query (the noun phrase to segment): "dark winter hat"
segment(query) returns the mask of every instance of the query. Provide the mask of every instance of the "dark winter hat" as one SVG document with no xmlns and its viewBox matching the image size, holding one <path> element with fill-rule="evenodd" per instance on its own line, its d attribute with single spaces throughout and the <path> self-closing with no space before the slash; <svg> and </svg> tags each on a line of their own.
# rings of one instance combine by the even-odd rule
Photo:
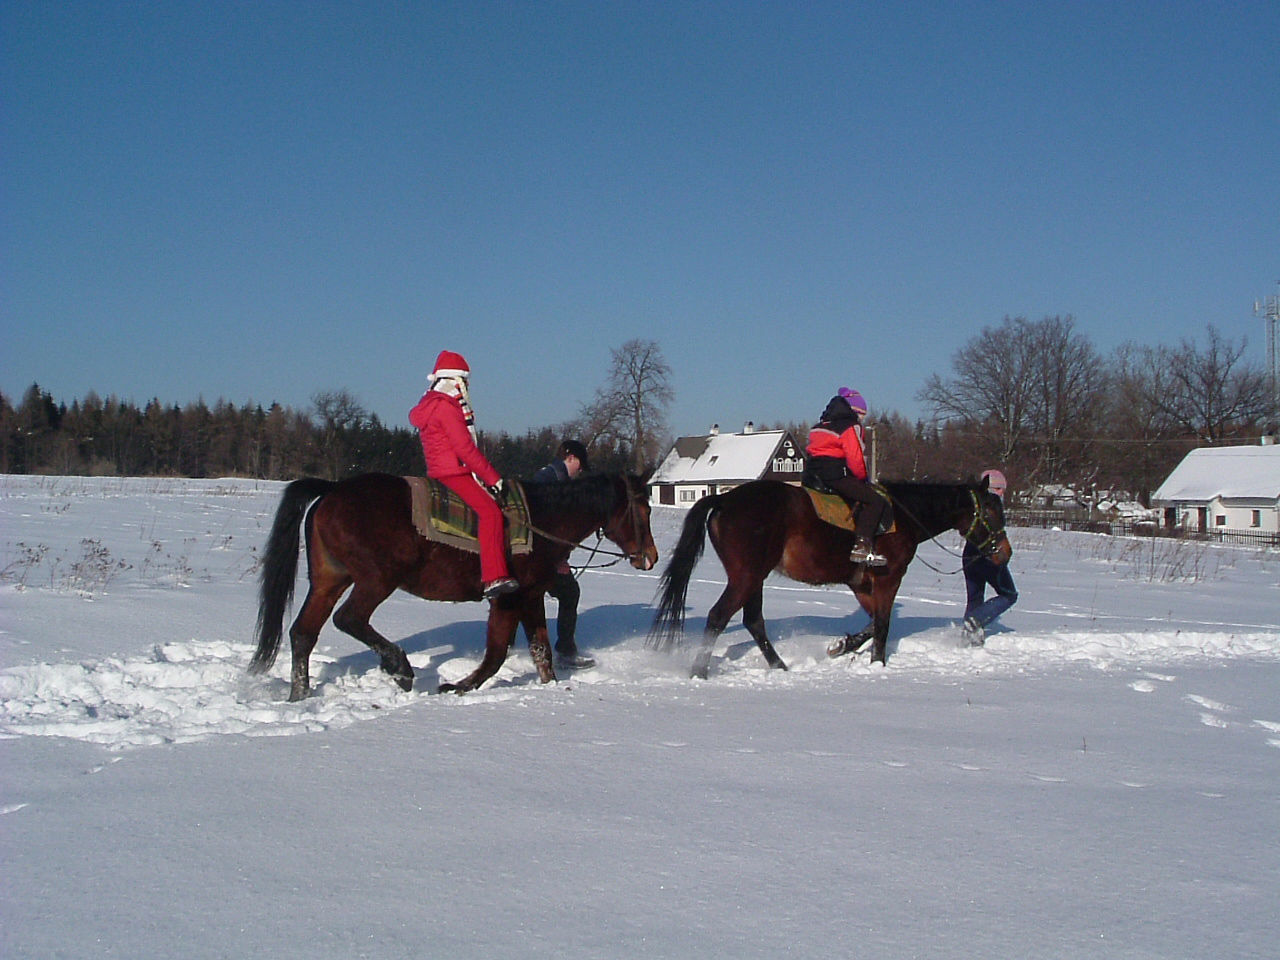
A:
<svg viewBox="0 0 1280 960">
<path fill-rule="evenodd" d="M 567 455 L 573 455 L 579 462 L 583 471 L 589 470 L 587 449 L 580 441 L 570 439 L 562 442 L 560 450 L 562 456 Z"/>
<path fill-rule="evenodd" d="M 430 379 L 434 380 L 443 377 L 449 377 L 461 379 L 468 379 L 470 371 L 469 367 L 462 355 L 445 349 L 438 356 Z"/>
</svg>

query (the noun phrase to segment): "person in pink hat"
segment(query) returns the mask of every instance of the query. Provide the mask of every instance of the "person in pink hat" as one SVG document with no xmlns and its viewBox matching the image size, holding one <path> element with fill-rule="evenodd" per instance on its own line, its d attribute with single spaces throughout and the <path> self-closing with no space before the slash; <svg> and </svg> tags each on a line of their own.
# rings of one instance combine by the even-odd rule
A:
<svg viewBox="0 0 1280 960">
<path fill-rule="evenodd" d="M 470 368 L 461 354 L 445 350 L 440 353 L 430 376 L 428 390 L 409 413 L 410 423 L 419 430 L 428 476 L 443 483 L 477 513 L 483 595 L 489 599 L 519 589 L 518 581 L 511 577 L 507 565 L 504 520 L 497 498 L 502 489 L 503 479 L 475 444 L 474 414 L 470 405 L 468 385 Z"/>
<path fill-rule="evenodd" d="M 966 540 L 963 552 L 963 567 L 967 595 L 963 626 L 963 631 L 971 646 L 982 646 L 985 641 L 985 628 L 1018 600 L 1018 594 L 1007 563 L 998 565 L 988 558 L 975 546 Z M 1008 484 L 1004 475 L 999 469 L 987 469 L 981 476 L 988 481 L 988 490 L 1003 499 Z M 990 599 L 985 598 L 987 585 L 996 592 Z"/>
<path fill-rule="evenodd" d="M 824 486 L 839 494 L 852 505 L 858 505 L 854 545 L 850 558 L 853 562 L 878 566 L 886 564 L 886 558 L 874 550 L 873 541 L 887 502 L 871 487 L 864 451 L 862 419 L 867 414 L 868 404 L 859 392 L 842 386 L 828 403 L 819 420 L 810 430 L 802 484 L 821 490 Z"/>
</svg>

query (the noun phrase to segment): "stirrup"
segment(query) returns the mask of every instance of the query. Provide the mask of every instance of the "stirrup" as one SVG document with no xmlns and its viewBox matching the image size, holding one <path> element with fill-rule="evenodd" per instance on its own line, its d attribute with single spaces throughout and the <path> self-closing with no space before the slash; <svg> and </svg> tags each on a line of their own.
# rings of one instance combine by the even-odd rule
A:
<svg viewBox="0 0 1280 960">
<path fill-rule="evenodd" d="M 883 566 L 887 564 L 887 558 L 880 554 L 876 553 L 872 547 L 860 544 L 857 544 L 851 551 L 849 559 L 854 563 L 865 564 L 872 566 Z"/>
<path fill-rule="evenodd" d="M 483 596 L 487 599 L 493 599 L 498 596 L 513 592 L 519 589 L 519 582 L 510 576 L 492 581 L 484 586 L 483 591 Z"/>
</svg>

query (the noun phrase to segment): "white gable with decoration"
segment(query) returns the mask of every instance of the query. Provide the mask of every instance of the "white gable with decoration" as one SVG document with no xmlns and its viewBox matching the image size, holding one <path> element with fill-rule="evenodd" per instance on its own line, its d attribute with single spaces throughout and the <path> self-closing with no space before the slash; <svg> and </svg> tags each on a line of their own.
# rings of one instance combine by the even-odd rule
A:
<svg viewBox="0 0 1280 960">
<path fill-rule="evenodd" d="M 1153 494 L 1153 506 L 1164 507 L 1167 525 L 1202 532 L 1218 529 L 1280 532 L 1280 444 L 1265 442 L 1255 446 L 1203 448 L 1192 450 Z"/>
<path fill-rule="evenodd" d="M 715 427 L 706 435 L 678 438 L 650 480 L 650 499 L 653 504 L 689 506 L 705 496 L 725 491 L 746 482 L 759 479 L 775 479 L 798 484 L 803 470 L 804 454 L 788 430 L 756 430 L 749 422 L 741 433 L 722 433 Z"/>
</svg>

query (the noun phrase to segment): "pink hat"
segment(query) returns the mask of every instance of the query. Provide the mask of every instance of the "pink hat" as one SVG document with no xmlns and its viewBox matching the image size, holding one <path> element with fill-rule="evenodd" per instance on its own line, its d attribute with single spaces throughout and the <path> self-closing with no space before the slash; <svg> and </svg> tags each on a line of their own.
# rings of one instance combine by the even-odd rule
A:
<svg viewBox="0 0 1280 960">
<path fill-rule="evenodd" d="M 434 369 L 429 379 L 433 380 L 445 377 L 467 379 L 470 373 L 470 369 L 464 357 L 460 354 L 445 350 L 440 352 L 436 360 Z"/>
<path fill-rule="evenodd" d="M 999 495 L 1003 495 L 1007 487 L 1006 479 L 1003 473 L 997 469 L 988 469 L 983 472 L 982 477 L 989 480 L 989 487 L 990 491 Z"/>
</svg>

